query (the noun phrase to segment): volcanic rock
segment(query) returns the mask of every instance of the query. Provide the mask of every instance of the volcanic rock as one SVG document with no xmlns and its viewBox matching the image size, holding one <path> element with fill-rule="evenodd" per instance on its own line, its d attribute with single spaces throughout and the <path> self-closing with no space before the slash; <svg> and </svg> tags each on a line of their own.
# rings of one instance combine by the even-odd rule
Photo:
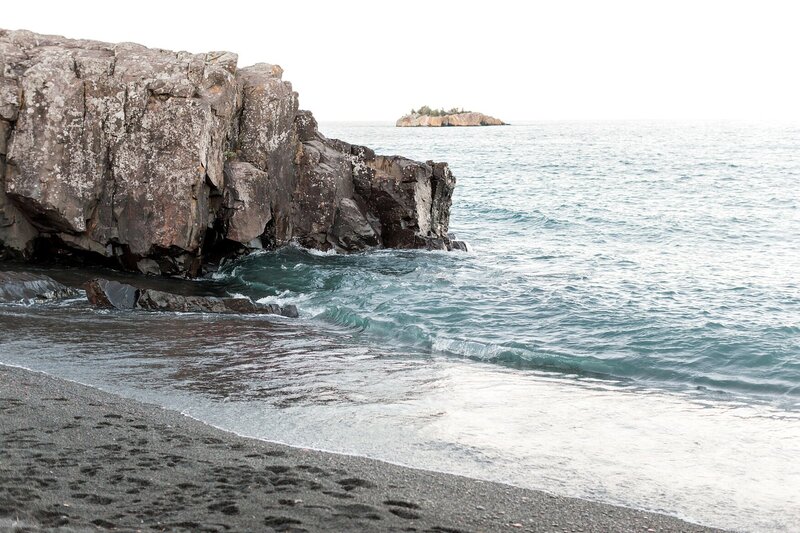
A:
<svg viewBox="0 0 800 533">
<path fill-rule="evenodd" d="M 0 29 L 0 254 L 47 259 L 57 255 L 153 274 L 195 276 L 202 272 L 203 263 L 263 247 L 272 248 L 295 241 L 310 248 L 348 252 L 381 247 L 448 249 L 447 225 L 455 181 L 446 164 L 378 156 L 368 149 L 322 136 L 310 112 L 298 110 L 298 96 L 277 65 L 263 64 L 237 69 L 237 55 L 227 52 L 192 53 L 152 49 L 132 43 L 114 44 Z"/>
<path fill-rule="evenodd" d="M 134 309 L 139 297 L 139 289 L 130 285 L 111 280 L 101 279 L 96 279 L 88 282 L 84 286 L 88 301 L 95 307 L 112 309 L 111 308 L 127 310 Z"/>
<path fill-rule="evenodd" d="M 299 315 L 296 305 L 280 306 L 276 304 L 258 304 L 247 298 L 223 298 L 208 296 L 180 295 L 149 288 L 138 288 L 131 285 L 104 279 L 93 279 L 84 285 L 89 302 L 99 308 L 114 308 L 122 310 L 136 310 L 178 312 L 194 312 L 224 314 L 275 314 L 296 319 Z"/>
<path fill-rule="evenodd" d="M 0 302 L 27 302 L 60 299 L 77 295 L 75 290 L 58 282 L 46 275 L 23 272 L 0 272 Z"/>
</svg>

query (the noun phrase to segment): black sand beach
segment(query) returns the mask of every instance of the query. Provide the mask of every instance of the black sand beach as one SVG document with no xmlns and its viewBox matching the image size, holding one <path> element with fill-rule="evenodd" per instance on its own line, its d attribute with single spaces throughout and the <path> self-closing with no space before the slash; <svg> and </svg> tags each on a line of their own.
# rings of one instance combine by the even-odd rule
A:
<svg viewBox="0 0 800 533">
<path fill-rule="evenodd" d="M 82 530 L 310 531 L 712 531 L 671 517 L 563 497 L 462 477 L 406 468 L 373 460 L 300 449 L 236 436 L 159 407 L 127 400 L 83 385 L 16 368 L 0 366 L 0 530 Z"/>
</svg>

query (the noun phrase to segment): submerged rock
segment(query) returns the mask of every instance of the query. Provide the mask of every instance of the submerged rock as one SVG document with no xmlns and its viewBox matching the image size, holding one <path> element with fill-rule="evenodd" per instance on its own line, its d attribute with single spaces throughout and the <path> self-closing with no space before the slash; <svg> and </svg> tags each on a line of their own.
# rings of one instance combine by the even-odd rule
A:
<svg viewBox="0 0 800 533">
<path fill-rule="evenodd" d="M 104 279 L 95 279 L 86 283 L 85 288 L 88 300 L 92 305 L 102 308 L 114 308 L 124 310 L 137 310 L 179 312 L 195 312 L 229 314 L 235 313 L 244 314 L 275 314 L 296 319 L 299 315 L 296 305 L 280 306 L 276 304 L 258 304 L 246 298 L 223 298 L 208 296 L 184 296 L 154 289 L 138 288 L 131 285 Z"/>
<path fill-rule="evenodd" d="M 23 272 L 0 272 L 0 302 L 28 302 L 60 299 L 75 296 L 77 291 L 58 282 L 46 275 Z"/>
<path fill-rule="evenodd" d="M 435 116 L 427 115 L 416 113 L 406 115 L 397 120 L 396 127 L 438 127 L 461 126 L 485 126 L 508 125 L 499 119 L 481 113 L 473 112 L 466 112 Z"/>
<path fill-rule="evenodd" d="M 237 69 L 237 55 L 226 52 L 195 54 L 154 49 L 130 43 L 113 44 L 0 29 L 0 252 L 25 258 L 66 254 L 93 263 L 111 264 L 149 274 L 198 275 L 204 262 L 258 248 L 282 246 L 294 240 L 309 248 L 354 251 L 377 247 L 449 249 L 447 230 L 454 179 L 445 163 L 418 162 L 399 157 L 376 156 L 372 150 L 323 137 L 309 111 L 298 111 L 298 96 L 277 65 L 262 64 Z"/>
</svg>

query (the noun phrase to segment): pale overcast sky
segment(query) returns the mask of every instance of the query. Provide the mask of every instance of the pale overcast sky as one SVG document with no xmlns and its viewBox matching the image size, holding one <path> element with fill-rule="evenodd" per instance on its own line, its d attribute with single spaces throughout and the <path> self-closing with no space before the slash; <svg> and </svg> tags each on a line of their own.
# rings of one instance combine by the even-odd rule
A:
<svg viewBox="0 0 800 533">
<path fill-rule="evenodd" d="M 764 1 L 579 1 L 533 2 L 494 0 L 475 3 L 434 1 L 381 2 L 377 1 L 299 2 L 136 0 L 126 2 L 34 1 L 5 2 L 0 10 L 0 27 L 108 41 L 134 41 L 153 47 L 192 51 L 229 50 L 238 53 L 240 67 L 261 61 L 280 64 L 300 96 L 301 107 L 312 110 L 320 120 L 392 120 L 419 105 L 471 108 L 511 121 L 552 119 L 737 118 L 800 120 L 800 3 Z"/>
</svg>

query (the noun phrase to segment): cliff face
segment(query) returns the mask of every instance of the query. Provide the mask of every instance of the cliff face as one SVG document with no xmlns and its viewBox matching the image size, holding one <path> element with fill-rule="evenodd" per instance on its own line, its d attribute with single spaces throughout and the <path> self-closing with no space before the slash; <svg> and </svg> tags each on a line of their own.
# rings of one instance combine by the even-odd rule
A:
<svg viewBox="0 0 800 533">
<path fill-rule="evenodd" d="M 0 29 L 0 252 L 29 258 L 37 254 L 78 254 L 92 261 L 112 263 L 150 273 L 197 275 L 203 261 L 255 248 L 280 246 L 294 240 L 310 248 L 350 251 L 381 247 L 450 249 L 447 232 L 454 179 L 445 163 L 418 162 L 399 157 L 376 156 L 370 149 L 322 137 L 310 112 L 298 111 L 298 97 L 278 66 L 263 64 L 239 69 L 236 54 L 221 52 L 198 54 L 151 49 L 131 43 L 112 44 Z"/>
<path fill-rule="evenodd" d="M 505 125 L 504 122 L 496 118 L 476 112 L 469 112 L 439 116 L 435 116 L 423 115 L 416 113 L 401 117 L 396 123 L 396 127 L 435 127 L 458 126 L 480 126 Z"/>
</svg>

